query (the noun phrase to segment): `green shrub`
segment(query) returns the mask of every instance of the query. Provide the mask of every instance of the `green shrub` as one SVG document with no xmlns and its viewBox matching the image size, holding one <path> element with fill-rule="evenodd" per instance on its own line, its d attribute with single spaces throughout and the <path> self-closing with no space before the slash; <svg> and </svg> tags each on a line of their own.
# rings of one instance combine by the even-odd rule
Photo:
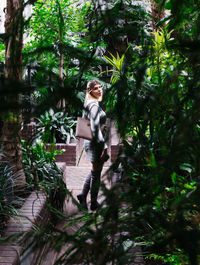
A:
<svg viewBox="0 0 200 265">
<path fill-rule="evenodd" d="M 76 139 L 74 134 L 76 122 L 75 118 L 71 117 L 68 116 L 67 113 L 61 112 L 56 112 L 52 109 L 48 110 L 50 111 L 47 111 L 37 119 L 38 123 L 37 124 L 37 136 L 45 143 L 59 143 L 63 142 L 69 144 L 70 140 L 72 139 Z"/>
<path fill-rule="evenodd" d="M 17 196 L 14 192 L 14 182 L 13 172 L 11 167 L 8 163 L 4 162 L 1 162 L 0 165 L 0 234 L 2 233 L 7 222 L 9 218 L 13 217 L 18 215 L 18 210 L 23 204 L 25 199 L 26 198 Z"/>
<path fill-rule="evenodd" d="M 24 169 L 28 186 L 32 190 L 42 190 L 47 197 L 47 201 L 50 207 L 54 208 L 61 211 L 63 210 L 63 205 L 67 192 L 66 185 L 63 180 L 63 170 L 59 169 L 55 162 L 55 155 L 63 153 L 61 151 L 47 151 L 44 144 L 38 142 L 35 146 L 26 146 L 23 142 L 23 161 Z"/>
</svg>

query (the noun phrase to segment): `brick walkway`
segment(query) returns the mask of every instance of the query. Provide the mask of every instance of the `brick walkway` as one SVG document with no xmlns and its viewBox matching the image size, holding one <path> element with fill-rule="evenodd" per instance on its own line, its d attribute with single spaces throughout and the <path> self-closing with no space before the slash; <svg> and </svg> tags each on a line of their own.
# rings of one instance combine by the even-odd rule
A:
<svg viewBox="0 0 200 265">
<path fill-rule="evenodd" d="M 19 210 L 18 214 L 15 218 L 11 218 L 8 223 L 5 231 L 4 236 L 10 236 L 16 233 L 24 232 L 28 232 L 33 226 L 33 224 L 38 225 L 42 228 L 42 223 L 43 223 L 47 222 L 46 217 L 47 210 L 45 206 L 46 200 L 44 196 L 40 193 L 33 192 L 27 199 L 25 203 L 21 209 Z M 15 265 L 19 264 L 19 255 L 21 255 L 23 250 L 23 247 L 18 244 L 18 242 L 14 243 L 14 241 L 12 244 L 6 243 L 5 244 L 1 243 L 0 246 L 0 264 L 3 265 Z M 31 263 L 21 263 L 25 265 L 30 264 Z"/>
</svg>

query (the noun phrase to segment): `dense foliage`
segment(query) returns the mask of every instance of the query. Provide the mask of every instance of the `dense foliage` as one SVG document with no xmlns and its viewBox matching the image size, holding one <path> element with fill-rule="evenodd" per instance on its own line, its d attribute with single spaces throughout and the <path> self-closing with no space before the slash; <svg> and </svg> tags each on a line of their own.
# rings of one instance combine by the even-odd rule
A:
<svg viewBox="0 0 200 265">
<path fill-rule="evenodd" d="M 61 216 L 63 211 L 64 201 L 67 193 L 67 189 L 63 179 L 63 170 L 59 169 L 55 162 L 55 156 L 62 153 L 62 151 L 56 151 L 53 146 L 49 146 L 49 150 L 47 150 L 41 142 L 37 142 L 37 143 L 30 146 L 23 143 L 23 162 L 27 185 L 27 189 L 30 191 L 37 190 L 43 191 L 46 196 L 47 200 L 47 204 L 52 214 L 54 221 L 56 216 L 53 214 L 55 210 L 59 210 Z"/>
<path fill-rule="evenodd" d="M 69 144 L 71 139 L 76 139 L 75 136 L 75 131 L 76 121 L 74 116 L 74 118 L 69 116 L 66 112 L 58 112 L 60 111 L 54 112 L 54 110 L 53 109 L 49 109 L 51 110 L 47 111 L 37 119 L 37 124 L 36 128 L 37 132 L 37 138 L 41 139 L 45 143 L 65 143 Z"/>
<path fill-rule="evenodd" d="M 100 210 L 93 214 L 84 212 L 76 218 L 69 216 L 65 228 L 78 223 L 80 228 L 72 235 L 65 231 L 56 229 L 52 234 L 52 226 L 43 230 L 35 232 L 35 238 L 42 238 L 39 244 L 46 244 L 45 237 L 51 246 L 59 250 L 65 242 L 71 245 L 56 263 L 61 264 L 76 264 L 80 259 L 82 264 L 130 264 L 136 257 L 134 247 L 141 244 L 144 256 L 173 264 L 199 264 L 199 254 L 200 250 L 199 239 L 200 234 L 199 181 L 200 170 L 199 157 L 200 153 L 199 100 L 200 96 L 199 89 L 200 76 L 199 61 L 199 11 L 200 1 L 176 0 L 153 1 L 158 13 L 167 11 L 166 16 L 161 20 L 154 19 L 141 4 L 144 1 L 108 1 L 102 5 L 97 2 L 78 5 L 66 0 L 54 1 L 36 1 L 33 16 L 27 27 L 33 39 L 24 48 L 24 63 L 31 67 L 30 84 L 17 88 L 25 95 L 28 90 L 40 95 L 38 101 L 31 104 L 31 115 L 38 116 L 65 98 L 66 108 L 73 114 L 80 114 L 83 99 L 82 93 L 88 80 L 98 75 L 107 89 L 105 98 L 108 115 L 116 120 L 121 139 L 122 147 L 117 160 L 112 166 L 111 171 L 123 171 L 121 181 L 115 184 L 111 190 L 102 185 L 105 199 Z M 108 65 L 112 76 L 110 80 L 102 74 Z M 5 94 L 6 84 L 0 87 Z M 23 99 L 20 107 L 26 108 Z M 33 242 L 37 247 L 37 239 Z M 157 26 L 153 30 L 152 25 Z"/>
<path fill-rule="evenodd" d="M 7 223 L 7 221 L 10 217 L 14 217 L 18 216 L 18 208 L 19 208 L 23 205 L 24 201 L 24 197 L 18 196 L 14 193 L 14 189 L 16 180 L 15 180 L 13 176 L 13 172 L 11 167 L 8 163 L 4 162 L 0 164 L 0 212 L 1 210 L 0 219 L 0 235 L 2 236 Z"/>
</svg>

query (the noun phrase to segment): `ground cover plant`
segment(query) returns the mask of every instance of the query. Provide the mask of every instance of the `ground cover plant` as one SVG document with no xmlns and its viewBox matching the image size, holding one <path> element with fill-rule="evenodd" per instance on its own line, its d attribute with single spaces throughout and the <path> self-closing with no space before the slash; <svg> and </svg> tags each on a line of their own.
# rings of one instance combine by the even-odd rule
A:
<svg viewBox="0 0 200 265">
<path fill-rule="evenodd" d="M 52 220 L 59 216 L 58 215 L 54 216 L 54 211 L 59 210 L 60 215 L 62 216 L 64 201 L 68 192 L 65 184 L 63 180 L 63 170 L 59 169 L 55 162 L 55 156 L 62 153 L 62 151 L 58 151 L 50 147 L 50 151 L 45 148 L 45 144 L 42 142 L 37 142 L 36 144 L 30 145 L 23 143 L 23 162 L 26 179 L 29 191 L 42 191 L 45 195 L 47 199 L 47 205 L 49 208 L 52 215 Z"/>
<path fill-rule="evenodd" d="M 16 181 L 13 174 L 12 167 L 6 161 L 2 161 L 0 165 L 0 211 L 1 209 L 0 218 L 0 234 L 2 238 L 4 235 L 4 233 L 7 223 L 10 218 L 16 218 L 20 217 L 18 211 L 23 204 L 25 200 L 26 196 L 28 196 L 28 192 L 24 191 L 17 195 L 14 191 Z"/>
<path fill-rule="evenodd" d="M 40 101 L 32 107 L 32 115 L 36 116 L 43 113 L 64 98 L 68 109 L 80 114 L 82 94 L 89 78 L 96 75 L 102 78 L 97 66 L 105 67 L 109 65 L 110 73 L 114 73 L 111 79 L 107 78 L 103 80 L 107 84 L 105 97 L 107 114 L 116 120 L 123 147 L 116 162 L 111 169 L 117 171 L 123 170 L 122 182 L 116 183 L 110 191 L 102 185 L 105 199 L 100 210 L 93 214 L 84 212 L 78 217 L 68 217 L 65 228 L 77 222 L 83 224 L 72 236 L 65 231 L 56 229 L 53 225 L 35 232 L 35 238 L 34 245 L 48 244 L 58 250 L 66 243 L 70 243 L 69 249 L 57 260 L 57 264 L 74 264 L 80 260 L 82 264 L 129 264 L 135 260 L 137 255 L 133 250 L 136 245 L 142 246 L 144 262 L 162 264 L 199 264 L 199 168 L 199 65 L 199 1 L 169 0 L 167 1 L 151 1 L 154 6 L 154 13 L 149 14 L 147 10 L 136 1 L 108 1 L 102 6 L 92 2 L 85 5 L 79 14 L 81 19 L 77 22 L 71 2 L 65 1 L 54 1 L 46 7 L 41 0 L 35 3 L 36 12 L 35 16 L 40 17 L 39 6 L 42 6 L 41 18 L 49 28 L 46 30 L 41 22 L 41 31 L 44 35 L 38 33 L 38 40 L 24 48 L 24 63 L 33 63 L 32 82 L 29 86 L 19 86 L 19 91 L 24 94 L 29 90 L 45 91 Z M 54 25 L 58 30 L 54 31 L 44 8 L 53 8 L 55 16 L 51 22 L 57 21 Z M 70 11 L 72 20 L 66 23 L 63 16 L 68 16 Z M 72 26 L 74 22 L 81 27 L 76 32 Z M 71 8 L 65 10 L 62 4 L 67 2 Z M 5 93 L 6 83 L 0 89 Z M 30 28 L 34 34 L 34 21 Z M 62 59 L 66 63 L 62 71 Z M 70 42 L 75 39 L 76 45 Z M 169 12 L 163 16 L 164 10 Z M 23 107 L 23 102 L 17 106 Z M 102 50 L 104 57 L 100 56 Z"/>
</svg>

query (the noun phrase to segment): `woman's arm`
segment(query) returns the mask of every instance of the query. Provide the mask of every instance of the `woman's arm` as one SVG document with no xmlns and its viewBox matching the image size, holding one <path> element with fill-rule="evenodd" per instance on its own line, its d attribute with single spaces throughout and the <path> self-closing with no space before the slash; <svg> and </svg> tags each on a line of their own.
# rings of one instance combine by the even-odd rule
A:
<svg viewBox="0 0 200 265">
<path fill-rule="evenodd" d="M 103 136 L 100 126 L 100 110 L 98 106 L 97 105 L 93 105 L 90 111 L 90 121 L 92 133 L 94 138 L 98 143 L 102 143 L 104 144 L 104 148 L 101 155 L 101 160 L 103 163 L 109 159 L 109 155 L 107 153 L 107 145 Z"/>
<path fill-rule="evenodd" d="M 105 148 L 107 148 L 107 146 L 105 142 L 105 140 L 101 131 L 100 124 L 100 110 L 98 105 L 95 104 L 91 107 L 90 112 L 90 119 L 91 129 L 94 139 L 99 143 L 104 143 L 105 145 L 104 149 Z"/>
</svg>

